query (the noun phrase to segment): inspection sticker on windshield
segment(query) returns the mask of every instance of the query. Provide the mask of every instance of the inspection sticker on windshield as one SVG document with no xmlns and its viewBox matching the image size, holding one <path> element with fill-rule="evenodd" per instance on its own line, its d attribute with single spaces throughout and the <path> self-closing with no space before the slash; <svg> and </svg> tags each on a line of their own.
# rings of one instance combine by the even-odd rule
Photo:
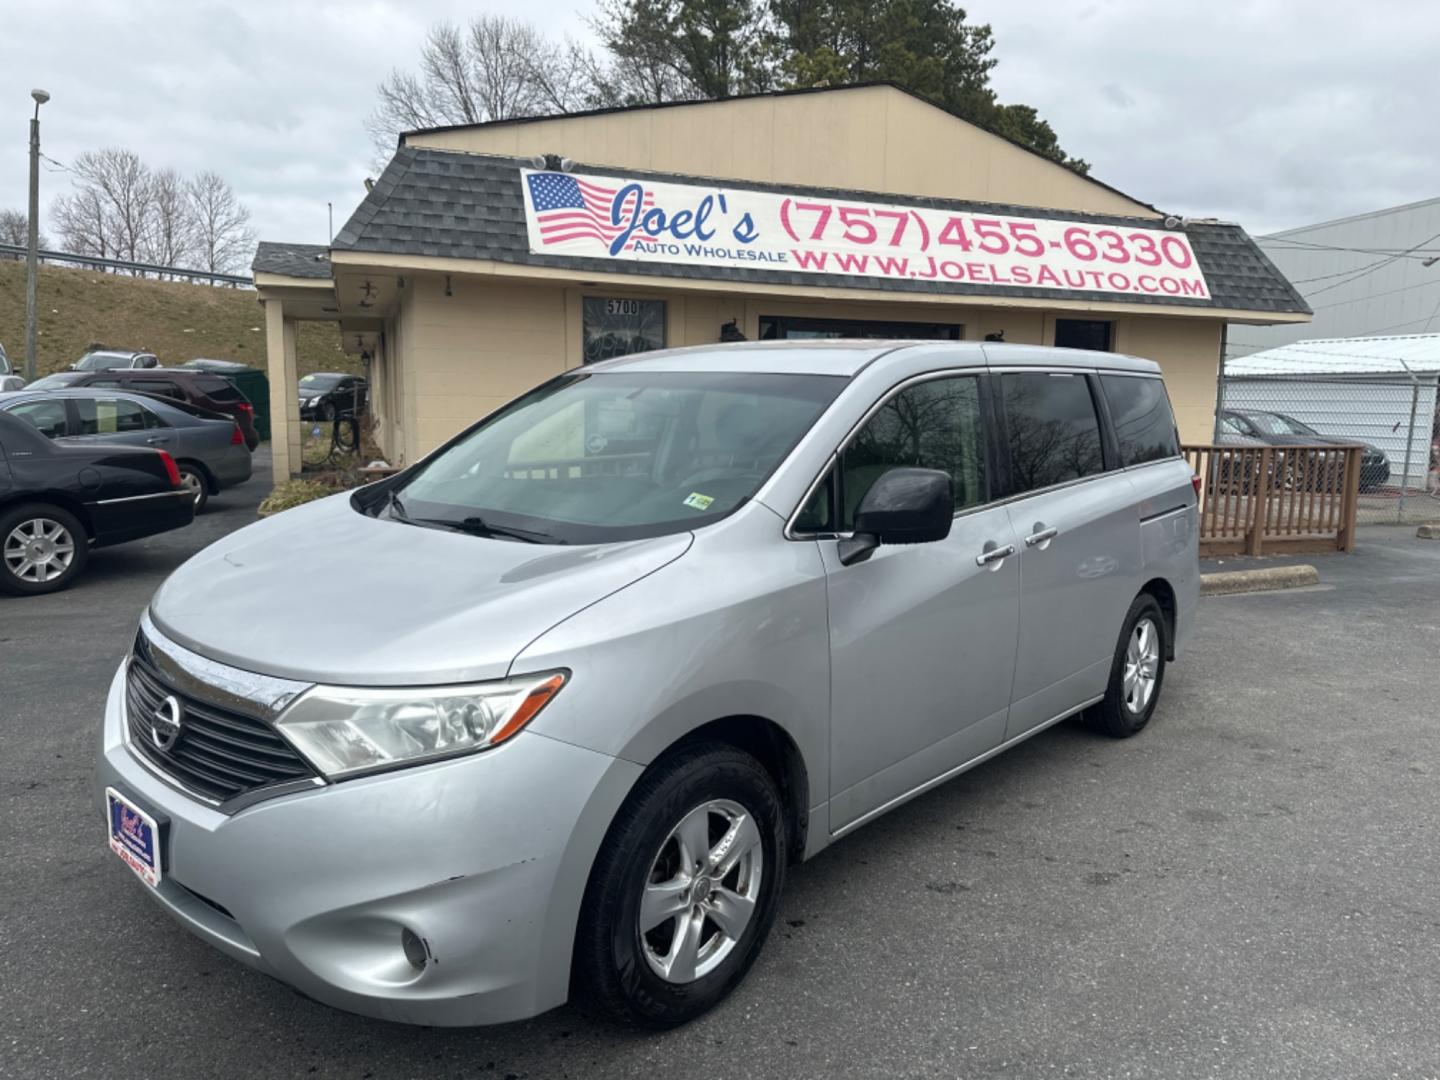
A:
<svg viewBox="0 0 1440 1080">
<path fill-rule="evenodd" d="M 683 500 L 683 504 L 692 508 L 703 511 L 709 508 L 714 500 L 712 497 L 698 493 L 692 493 Z"/>
<path fill-rule="evenodd" d="M 113 788 L 106 788 L 106 795 L 110 829 L 109 847 L 150 887 L 157 887 L 161 881 L 160 830 L 155 819 L 130 803 Z"/>
</svg>

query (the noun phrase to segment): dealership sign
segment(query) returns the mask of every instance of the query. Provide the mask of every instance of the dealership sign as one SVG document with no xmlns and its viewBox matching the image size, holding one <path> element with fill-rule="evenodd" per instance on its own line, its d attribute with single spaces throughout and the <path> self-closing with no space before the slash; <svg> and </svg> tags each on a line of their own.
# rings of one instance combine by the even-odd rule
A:
<svg viewBox="0 0 1440 1080">
<path fill-rule="evenodd" d="M 727 267 L 1005 287 L 1097 291 L 1125 295 L 1209 299 L 1210 293 L 1187 236 L 1182 232 L 1068 220 L 1019 217 L 675 183 L 664 183 L 521 169 L 531 253 L 620 260 L 625 262 Z"/>
</svg>

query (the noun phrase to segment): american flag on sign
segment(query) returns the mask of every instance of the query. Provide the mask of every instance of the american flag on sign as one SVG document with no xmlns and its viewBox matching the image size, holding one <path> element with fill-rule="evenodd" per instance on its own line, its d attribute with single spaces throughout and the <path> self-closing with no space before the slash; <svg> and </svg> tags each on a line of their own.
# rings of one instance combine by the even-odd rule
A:
<svg viewBox="0 0 1440 1080">
<path fill-rule="evenodd" d="M 591 239 L 600 241 L 607 249 L 624 227 L 611 223 L 611 207 L 618 188 L 606 188 L 570 175 L 554 173 L 535 173 L 528 176 L 529 193 L 543 246 L 558 245 L 571 241 Z M 633 209 L 633 196 L 629 196 L 622 208 L 621 220 L 628 223 Z M 653 206 L 653 197 L 646 192 L 643 203 L 644 208 Z M 633 240 L 625 245 L 626 251 L 633 246 Z"/>
</svg>

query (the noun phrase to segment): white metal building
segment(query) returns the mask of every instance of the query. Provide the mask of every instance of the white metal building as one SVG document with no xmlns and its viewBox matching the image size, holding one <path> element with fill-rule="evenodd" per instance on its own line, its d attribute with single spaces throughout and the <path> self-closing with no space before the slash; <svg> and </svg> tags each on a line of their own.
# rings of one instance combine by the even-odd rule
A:
<svg viewBox="0 0 1440 1080">
<path fill-rule="evenodd" d="M 1391 486 L 1398 487 L 1403 475 L 1411 492 L 1425 489 L 1432 441 L 1437 420 L 1437 385 L 1440 381 L 1440 333 L 1422 335 L 1306 340 L 1227 360 L 1222 408 L 1279 412 L 1301 421 L 1324 435 L 1354 439 L 1381 448 L 1390 460 Z"/>
<path fill-rule="evenodd" d="M 1424 334 L 1440 328 L 1440 197 L 1255 238 L 1257 245 L 1304 297 L 1315 313 L 1310 325 L 1252 326 L 1232 323 L 1227 332 L 1226 357 L 1237 357 L 1307 338 L 1371 337 L 1384 334 Z"/>
</svg>

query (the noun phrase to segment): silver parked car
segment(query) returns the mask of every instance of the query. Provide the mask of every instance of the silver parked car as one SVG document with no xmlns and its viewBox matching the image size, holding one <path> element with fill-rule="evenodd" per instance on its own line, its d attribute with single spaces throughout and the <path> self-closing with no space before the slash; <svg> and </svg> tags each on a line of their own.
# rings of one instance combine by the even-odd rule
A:
<svg viewBox="0 0 1440 1080">
<path fill-rule="evenodd" d="M 146 394 L 95 388 L 0 392 L 0 408 L 24 419 L 52 439 L 66 444 L 115 443 L 151 447 L 167 451 L 176 461 L 183 486 L 193 494 L 196 514 L 205 509 L 209 496 L 249 479 L 253 461 L 240 429 L 232 417 Z"/>
<path fill-rule="evenodd" d="M 1123 356 L 1007 345 L 828 342 L 703 347 L 650 353 L 576 369 L 528 393 L 389 480 L 278 515 L 212 544 L 159 589 L 109 690 L 97 784 L 110 845 L 167 913 L 215 947 L 337 1007 L 392 1020 L 449 1026 L 515 1020 L 557 1006 L 573 992 L 629 1023 L 675 1025 L 711 1007 L 743 978 L 771 927 L 788 867 L 892 808 L 1077 712 L 1109 736 L 1133 736 L 1153 717 L 1167 666 L 1187 639 L 1198 596 L 1196 493 L 1156 364 Z M 329 590 L 319 613 L 306 599 L 318 565 L 361 588 Z"/>
</svg>

